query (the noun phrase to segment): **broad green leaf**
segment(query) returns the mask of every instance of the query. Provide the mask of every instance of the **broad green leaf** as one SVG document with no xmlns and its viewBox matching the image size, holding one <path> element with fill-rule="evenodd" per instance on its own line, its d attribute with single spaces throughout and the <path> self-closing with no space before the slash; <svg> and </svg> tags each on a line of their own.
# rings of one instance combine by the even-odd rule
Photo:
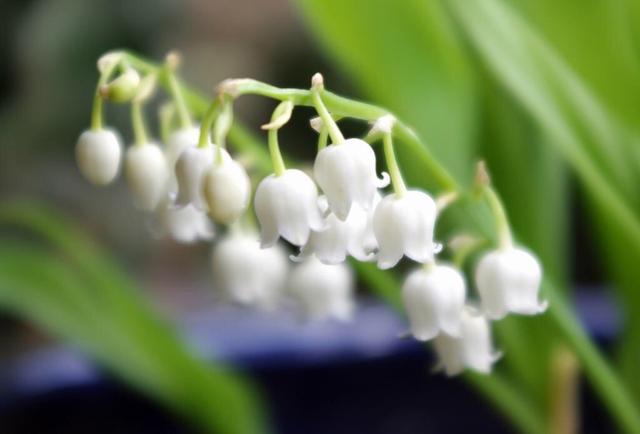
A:
<svg viewBox="0 0 640 434">
<path fill-rule="evenodd" d="M 165 404 L 207 432 L 252 433 L 264 432 L 263 418 L 256 395 L 248 381 L 228 367 L 217 363 L 207 364 L 194 356 L 171 327 L 159 317 L 123 273 L 87 239 L 76 232 L 58 216 L 41 207 L 24 204 L 0 206 L 0 226 L 11 226 L 36 235 L 51 247 L 15 248 L 15 243 L 4 239 L 0 248 L 0 307 L 25 315 L 50 333 L 77 344 L 109 370 Z"/>
</svg>

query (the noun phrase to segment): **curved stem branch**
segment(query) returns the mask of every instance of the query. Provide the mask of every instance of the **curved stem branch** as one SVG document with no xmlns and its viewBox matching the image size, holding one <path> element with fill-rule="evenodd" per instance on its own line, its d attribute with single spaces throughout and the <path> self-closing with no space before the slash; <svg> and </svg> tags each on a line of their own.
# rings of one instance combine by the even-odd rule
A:
<svg viewBox="0 0 640 434">
<path fill-rule="evenodd" d="M 403 197 L 406 193 L 407 189 L 401 174 L 396 158 L 394 150 L 392 136 L 390 132 L 383 134 L 383 142 L 385 158 L 395 194 L 399 197 Z"/>
</svg>

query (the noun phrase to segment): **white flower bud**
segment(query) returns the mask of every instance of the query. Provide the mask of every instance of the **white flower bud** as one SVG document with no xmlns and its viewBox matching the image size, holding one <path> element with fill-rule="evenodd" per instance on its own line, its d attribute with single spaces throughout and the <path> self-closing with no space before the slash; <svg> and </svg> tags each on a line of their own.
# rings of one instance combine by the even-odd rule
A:
<svg viewBox="0 0 640 434">
<path fill-rule="evenodd" d="M 198 143 L 200 131 L 198 127 L 190 127 L 177 130 L 171 133 L 167 140 L 165 148 L 165 155 L 170 175 L 169 188 L 169 192 L 173 194 L 177 192 L 177 181 L 175 175 L 175 166 L 180 156 L 185 149 L 189 147 L 195 147 Z"/>
<path fill-rule="evenodd" d="M 427 341 L 437 336 L 441 331 L 453 336 L 460 336 L 461 317 L 464 306 L 466 294 L 466 286 L 463 276 L 457 269 L 447 265 L 428 265 L 409 274 L 402 288 L 402 298 L 410 321 L 412 336 L 421 341 Z"/>
<path fill-rule="evenodd" d="M 207 171 L 204 182 L 204 195 L 207 202 L 210 215 L 215 222 L 222 224 L 229 224 L 238 219 L 247 209 L 249 202 L 251 190 L 251 185 L 249 177 L 244 167 L 234 160 L 229 160 L 218 164 L 214 162 Z"/>
<path fill-rule="evenodd" d="M 342 221 L 333 214 L 329 214 L 325 220 L 325 229 L 318 231 L 312 231 L 308 242 L 301 249 L 297 258 L 302 259 L 314 255 L 322 262 L 326 264 L 337 264 L 345 261 L 347 253 L 360 261 L 369 261 L 375 258 L 374 250 L 378 247 L 373 232 L 372 224 L 373 208 L 366 212 L 359 204 L 354 204 L 346 220 Z M 323 213 L 327 211 L 328 207 L 325 196 L 321 196 L 319 200 L 320 208 Z M 377 192 L 374 199 L 374 207 L 380 200 L 380 196 Z"/>
<path fill-rule="evenodd" d="M 500 358 L 500 353 L 493 350 L 489 323 L 484 316 L 478 315 L 468 309 L 463 309 L 461 319 L 460 337 L 453 337 L 442 333 L 433 340 L 435 350 L 439 360 L 435 370 L 444 370 L 447 376 L 457 375 L 463 372 L 466 367 L 482 373 L 490 373 L 493 364 Z"/>
<path fill-rule="evenodd" d="M 175 172 L 178 185 L 178 195 L 175 203 L 181 207 L 190 203 L 200 210 L 207 211 L 207 204 L 203 195 L 204 179 L 204 175 L 213 162 L 217 151 L 217 146 L 209 144 L 204 147 L 188 147 L 183 151 L 178 160 L 175 167 Z M 223 159 L 227 161 L 231 159 L 227 151 L 223 149 Z"/>
<path fill-rule="evenodd" d="M 363 209 L 367 210 L 371 207 L 377 189 L 388 185 L 389 181 L 388 175 L 384 174 L 380 181 L 376 176 L 376 158 L 371 146 L 362 140 L 353 138 L 338 144 L 330 145 L 318 152 L 314 165 L 314 178 L 327 197 L 330 209 L 341 220 L 347 219 L 352 203 L 358 203 Z"/>
<path fill-rule="evenodd" d="M 333 318 L 344 321 L 351 319 L 354 311 L 354 284 L 352 271 L 346 264 L 326 265 L 314 258 L 310 259 L 294 267 L 290 275 L 288 285 L 289 291 L 297 301 L 307 317 L 314 320 Z"/>
<path fill-rule="evenodd" d="M 131 191 L 136 205 L 143 210 L 152 210 L 156 208 L 165 195 L 168 176 L 168 171 L 164 154 L 157 144 L 151 143 L 139 145 L 133 145 L 127 150 L 125 160 L 125 174 L 128 185 Z"/>
<path fill-rule="evenodd" d="M 383 198 L 374 211 L 373 222 L 373 229 L 379 246 L 378 257 L 378 268 L 387 269 L 395 266 L 404 255 L 418 262 L 424 263 L 432 261 L 434 256 L 434 245 L 433 240 L 436 215 L 436 205 L 432 198 L 427 194 L 421 191 L 409 190 L 402 197 L 392 193 Z"/>
<path fill-rule="evenodd" d="M 309 176 L 297 169 L 289 169 L 279 176 L 272 174 L 261 181 L 256 190 L 254 202 L 256 214 L 261 228 L 261 243 L 264 248 L 273 245 L 280 235 L 292 244 L 299 246 L 306 244 L 311 230 L 320 230 L 325 226 L 317 203 L 318 199 L 317 188 Z"/>
<path fill-rule="evenodd" d="M 121 151 L 122 146 L 117 136 L 113 131 L 105 129 L 99 130 L 86 130 L 80 136 L 76 146 L 76 160 L 81 173 L 88 180 L 96 185 L 106 185 L 112 182 L 117 175 L 120 167 Z"/>
<path fill-rule="evenodd" d="M 482 308 L 488 318 L 496 320 L 502 318 L 510 312 L 527 315 L 534 315 L 544 312 L 548 305 L 546 301 L 540 302 L 538 296 L 542 274 L 541 266 L 536 257 L 526 250 L 514 247 L 493 251 L 486 254 L 480 259 L 475 272 L 476 284 L 482 300 Z"/>
<path fill-rule="evenodd" d="M 241 235 L 235 234 L 225 238 L 215 245 L 212 252 L 212 263 L 214 283 L 217 290 L 222 291 L 225 297 L 236 303 L 267 309 L 274 309 L 278 304 L 285 286 L 288 267 L 287 257 L 283 248 L 278 244 L 266 249 L 261 249 L 257 235 Z"/>
<path fill-rule="evenodd" d="M 154 234 L 159 237 L 169 236 L 177 242 L 185 244 L 190 244 L 200 240 L 209 240 L 213 238 L 214 234 L 214 228 L 206 213 L 197 209 L 191 204 L 181 208 L 176 208 L 168 200 L 158 207 L 154 228 Z"/>
</svg>

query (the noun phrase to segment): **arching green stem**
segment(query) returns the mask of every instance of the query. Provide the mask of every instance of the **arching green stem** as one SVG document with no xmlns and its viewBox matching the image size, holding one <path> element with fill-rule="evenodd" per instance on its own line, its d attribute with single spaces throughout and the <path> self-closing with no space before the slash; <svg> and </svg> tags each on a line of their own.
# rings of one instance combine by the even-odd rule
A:
<svg viewBox="0 0 640 434">
<path fill-rule="evenodd" d="M 327 128 L 326 127 L 322 127 L 319 133 L 318 140 L 318 151 L 322 150 L 323 149 L 327 146 L 328 137 L 329 133 Z"/>
<path fill-rule="evenodd" d="M 217 117 L 214 126 L 213 136 L 214 138 L 214 142 L 217 146 L 216 159 L 216 164 L 220 165 L 223 161 L 223 151 L 226 147 L 226 137 L 230 129 L 233 122 L 233 103 L 232 99 L 228 97 L 224 97 L 220 112 Z"/>
<path fill-rule="evenodd" d="M 501 249 L 511 248 L 513 244 L 513 239 L 510 227 L 504 206 L 494 189 L 489 186 L 483 186 L 483 194 L 487 200 L 495 220 L 499 245 Z"/>
<path fill-rule="evenodd" d="M 217 115 L 218 109 L 220 105 L 220 100 L 217 98 L 211 102 L 205 113 L 200 127 L 200 131 L 198 145 L 199 149 L 207 146 L 209 137 L 210 130 Z"/>
<path fill-rule="evenodd" d="M 178 115 L 181 128 L 188 128 L 192 126 L 191 116 L 186 103 L 182 89 L 178 82 L 177 78 L 174 72 L 168 69 L 166 71 L 166 78 L 170 92 L 174 101 Z"/>
<path fill-rule="evenodd" d="M 131 105 L 131 119 L 134 136 L 134 141 L 136 145 L 142 145 L 148 143 L 148 136 L 142 112 L 142 102 L 133 102 Z"/>
<path fill-rule="evenodd" d="M 279 127 L 274 127 L 268 130 L 268 145 L 271 158 L 275 175 L 280 177 L 286 169 L 279 145 L 278 140 L 278 131 Z M 292 103 L 289 101 L 283 101 L 275 109 L 271 118 L 272 122 L 274 122 L 283 115 L 286 111 L 290 111 L 292 107 Z"/>
<path fill-rule="evenodd" d="M 322 99 L 321 94 L 322 88 L 318 86 L 314 86 L 311 91 L 313 104 L 323 123 L 323 127 L 326 128 L 331 139 L 334 144 L 338 144 L 343 142 L 344 138 L 338 126 L 327 109 Z"/>
<path fill-rule="evenodd" d="M 383 142 L 385 158 L 395 194 L 399 197 L 405 196 L 407 190 L 398 165 L 393 145 L 392 134 L 386 131 L 383 135 Z"/>
<path fill-rule="evenodd" d="M 103 106 L 104 102 L 100 92 L 101 88 L 106 84 L 118 65 L 118 63 L 114 63 L 102 72 L 98 81 L 95 92 L 92 106 L 91 125 L 91 129 L 95 131 L 103 129 Z"/>
</svg>

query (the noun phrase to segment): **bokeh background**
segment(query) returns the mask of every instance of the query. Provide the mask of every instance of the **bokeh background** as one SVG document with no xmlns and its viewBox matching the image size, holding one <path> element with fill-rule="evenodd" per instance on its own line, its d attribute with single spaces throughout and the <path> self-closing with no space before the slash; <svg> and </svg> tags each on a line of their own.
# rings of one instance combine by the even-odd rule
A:
<svg viewBox="0 0 640 434">
<path fill-rule="evenodd" d="M 635 369 L 640 358 L 640 306 L 637 286 L 640 270 L 639 138 L 640 68 L 638 48 L 640 5 L 634 0 L 527 0 L 349 1 L 162 0 L 156 1 L 4 0 L 0 21 L 0 199 L 4 205 L 0 236 L 1 259 L 17 254 L 0 268 L 0 307 L 4 307 L 0 327 L 0 431 L 10 433 L 45 432 L 190 432 L 214 426 L 218 432 L 248 432 L 263 422 L 281 433 L 392 433 L 463 432 L 481 427 L 483 432 L 632 432 L 640 389 Z M 330 90 L 386 106 L 415 129 L 462 186 L 471 185 L 475 161 L 485 159 L 507 206 L 517 237 L 540 256 L 546 272 L 545 292 L 557 306 L 540 318 L 508 319 L 496 326 L 496 344 L 507 353 L 490 379 L 471 374 L 453 380 L 429 373 L 433 356 L 420 345 L 396 337 L 406 329 L 404 319 L 360 281 L 361 306 L 355 324 L 302 324 L 291 312 L 275 317 L 219 305 L 210 286 L 209 243 L 184 246 L 149 235 L 149 216 L 134 210 L 123 182 L 98 191 L 82 179 L 75 165 L 73 150 L 78 134 L 88 126 L 99 54 L 123 47 L 160 61 L 170 49 L 181 52 L 183 79 L 211 97 L 215 83 L 230 77 L 252 77 L 278 86 L 308 88 L 310 75 L 321 70 Z M 51 296 L 16 289 L 15 269 L 36 280 L 57 261 L 72 261 L 75 248 L 81 270 L 96 276 L 118 275 L 135 287 L 135 307 L 112 319 L 107 309 L 92 319 L 123 334 L 138 326 L 125 347 L 111 346 L 98 335 L 75 333 L 83 322 L 56 293 L 60 280 L 31 282 Z M 232 364 L 266 405 L 253 422 L 220 424 L 211 420 L 246 418 L 238 408 L 263 406 L 232 394 L 201 396 L 197 376 L 215 361 Z M 311 161 L 316 139 L 307 122 L 313 111 L 301 109 L 282 135 L 283 149 L 297 159 Z M 258 126 L 269 118 L 274 102 L 247 96 L 236 103 L 236 115 L 263 141 Z M 410 184 L 432 189 L 433 181 L 399 145 L 400 161 Z M 65 237 L 56 250 L 36 255 L 19 247 L 36 244 L 46 231 Z M 130 139 L 127 109 L 109 107 L 106 118 Z M 135 365 L 137 342 L 146 342 L 139 351 L 152 362 Z M 346 122 L 345 131 L 361 134 L 367 125 Z M 137 314 L 155 318 L 143 326 L 128 318 Z M 211 390 L 231 387 L 224 379 L 212 381 Z M 114 288 L 122 283 L 119 276 L 102 284 Z M 197 356 L 171 356 L 173 347 Z M 158 387 L 156 377 L 172 378 Z M 155 322 L 164 332 L 154 335 Z"/>
</svg>

